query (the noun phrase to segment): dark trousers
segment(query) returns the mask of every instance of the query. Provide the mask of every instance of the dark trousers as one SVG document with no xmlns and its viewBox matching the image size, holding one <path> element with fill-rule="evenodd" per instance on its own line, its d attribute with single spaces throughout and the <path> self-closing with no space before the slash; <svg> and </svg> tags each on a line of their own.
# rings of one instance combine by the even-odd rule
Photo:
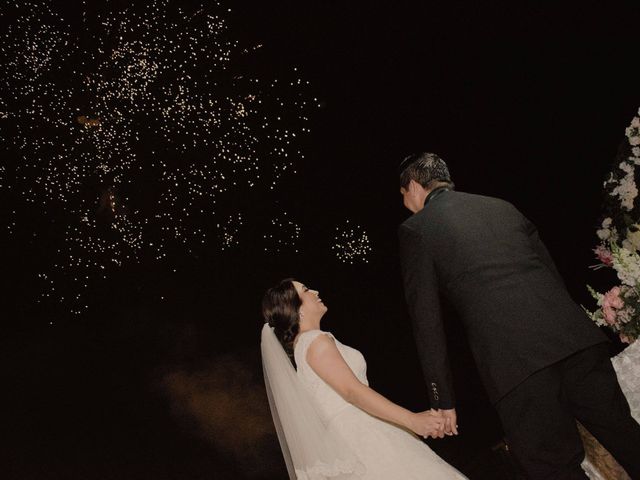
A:
<svg viewBox="0 0 640 480">
<path fill-rule="evenodd" d="M 503 425 L 509 447 L 519 463 L 531 479 L 587 479 L 580 466 L 584 458 L 584 450 L 576 424 L 576 419 L 612 454 L 634 480 L 640 480 L 640 425 L 631 417 L 628 404 L 619 386 L 616 375 L 608 355 L 608 344 L 604 343 L 590 347 L 533 374 L 499 401 L 496 406 Z"/>
</svg>

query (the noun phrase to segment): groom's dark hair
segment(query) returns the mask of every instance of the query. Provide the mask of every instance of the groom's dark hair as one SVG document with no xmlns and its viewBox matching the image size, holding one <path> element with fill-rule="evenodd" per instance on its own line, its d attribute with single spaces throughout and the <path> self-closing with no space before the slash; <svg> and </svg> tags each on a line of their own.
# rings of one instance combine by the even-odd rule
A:
<svg viewBox="0 0 640 480">
<path fill-rule="evenodd" d="M 413 180 L 420 184 L 424 189 L 432 189 L 437 186 L 446 185 L 453 190 L 454 186 L 447 165 L 444 160 L 434 153 L 422 152 L 409 155 L 403 159 L 398 168 L 400 179 L 400 186 L 404 188 Z"/>
</svg>

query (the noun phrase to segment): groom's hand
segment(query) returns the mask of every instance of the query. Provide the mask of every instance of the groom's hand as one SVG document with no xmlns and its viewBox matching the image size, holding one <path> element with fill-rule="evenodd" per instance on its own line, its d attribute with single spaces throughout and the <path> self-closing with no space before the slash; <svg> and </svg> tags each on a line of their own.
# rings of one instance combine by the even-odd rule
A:
<svg viewBox="0 0 640 480">
<path fill-rule="evenodd" d="M 447 409 L 439 410 L 445 421 L 444 424 L 444 433 L 447 435 L 458 435 L 458 430 L 456 410 L 455 409 Z"/>
<path fill-rule="evenodd" d="M 442 410 L 432 409 L 428 411 L 434 416 L 440 419 L 442 423 L 439 423 L 435 429 L 430 432 L 429 436 L 435 439 L 438 438 L 444 438 L 445 434 L 445 424 L 446 420 L 442 413 Z"/>
<path fill-rule="evenodd" d="M 412 415 L 412 421 L 410 425 L 411 430 L 424 438 L 430 437 L 437 438 L 442 438 L 444 435 L 444 426 L 445 420 L 439 412 L 434 410 L 429 410 L 413 414 Z"/>
</svg>

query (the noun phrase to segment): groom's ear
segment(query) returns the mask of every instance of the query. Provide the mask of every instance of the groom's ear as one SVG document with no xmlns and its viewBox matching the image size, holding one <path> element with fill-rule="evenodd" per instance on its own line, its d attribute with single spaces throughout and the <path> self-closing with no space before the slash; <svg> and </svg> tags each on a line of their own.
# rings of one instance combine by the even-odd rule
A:
<svg viewBox="0 0 640 480">
<path fill-rule="evenodd" d="M 407 187 L 409 191 L 413 194 L 417 193 L 418 192 L 424 188 L 419 184 L 419 183 L 412 179 L 411 179 Z"/>
</svg>

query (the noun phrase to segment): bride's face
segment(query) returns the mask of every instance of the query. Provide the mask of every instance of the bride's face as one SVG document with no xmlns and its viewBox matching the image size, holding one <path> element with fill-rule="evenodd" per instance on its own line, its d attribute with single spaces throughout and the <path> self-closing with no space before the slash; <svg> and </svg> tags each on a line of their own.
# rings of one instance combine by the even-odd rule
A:
<svg viewBox="0 0 640 480">
<path fill-rule="evenodd" d="M 319 297 L 319 292 L 314 290 L 310 289 L 300 282 L 294 281 L 293 283 L 296 290 L 302 303 L 300 309 L 303 315 L 317 316 L 316 315 L 322 316 L 327 310 L 327 308 Z"/>
</svg>

